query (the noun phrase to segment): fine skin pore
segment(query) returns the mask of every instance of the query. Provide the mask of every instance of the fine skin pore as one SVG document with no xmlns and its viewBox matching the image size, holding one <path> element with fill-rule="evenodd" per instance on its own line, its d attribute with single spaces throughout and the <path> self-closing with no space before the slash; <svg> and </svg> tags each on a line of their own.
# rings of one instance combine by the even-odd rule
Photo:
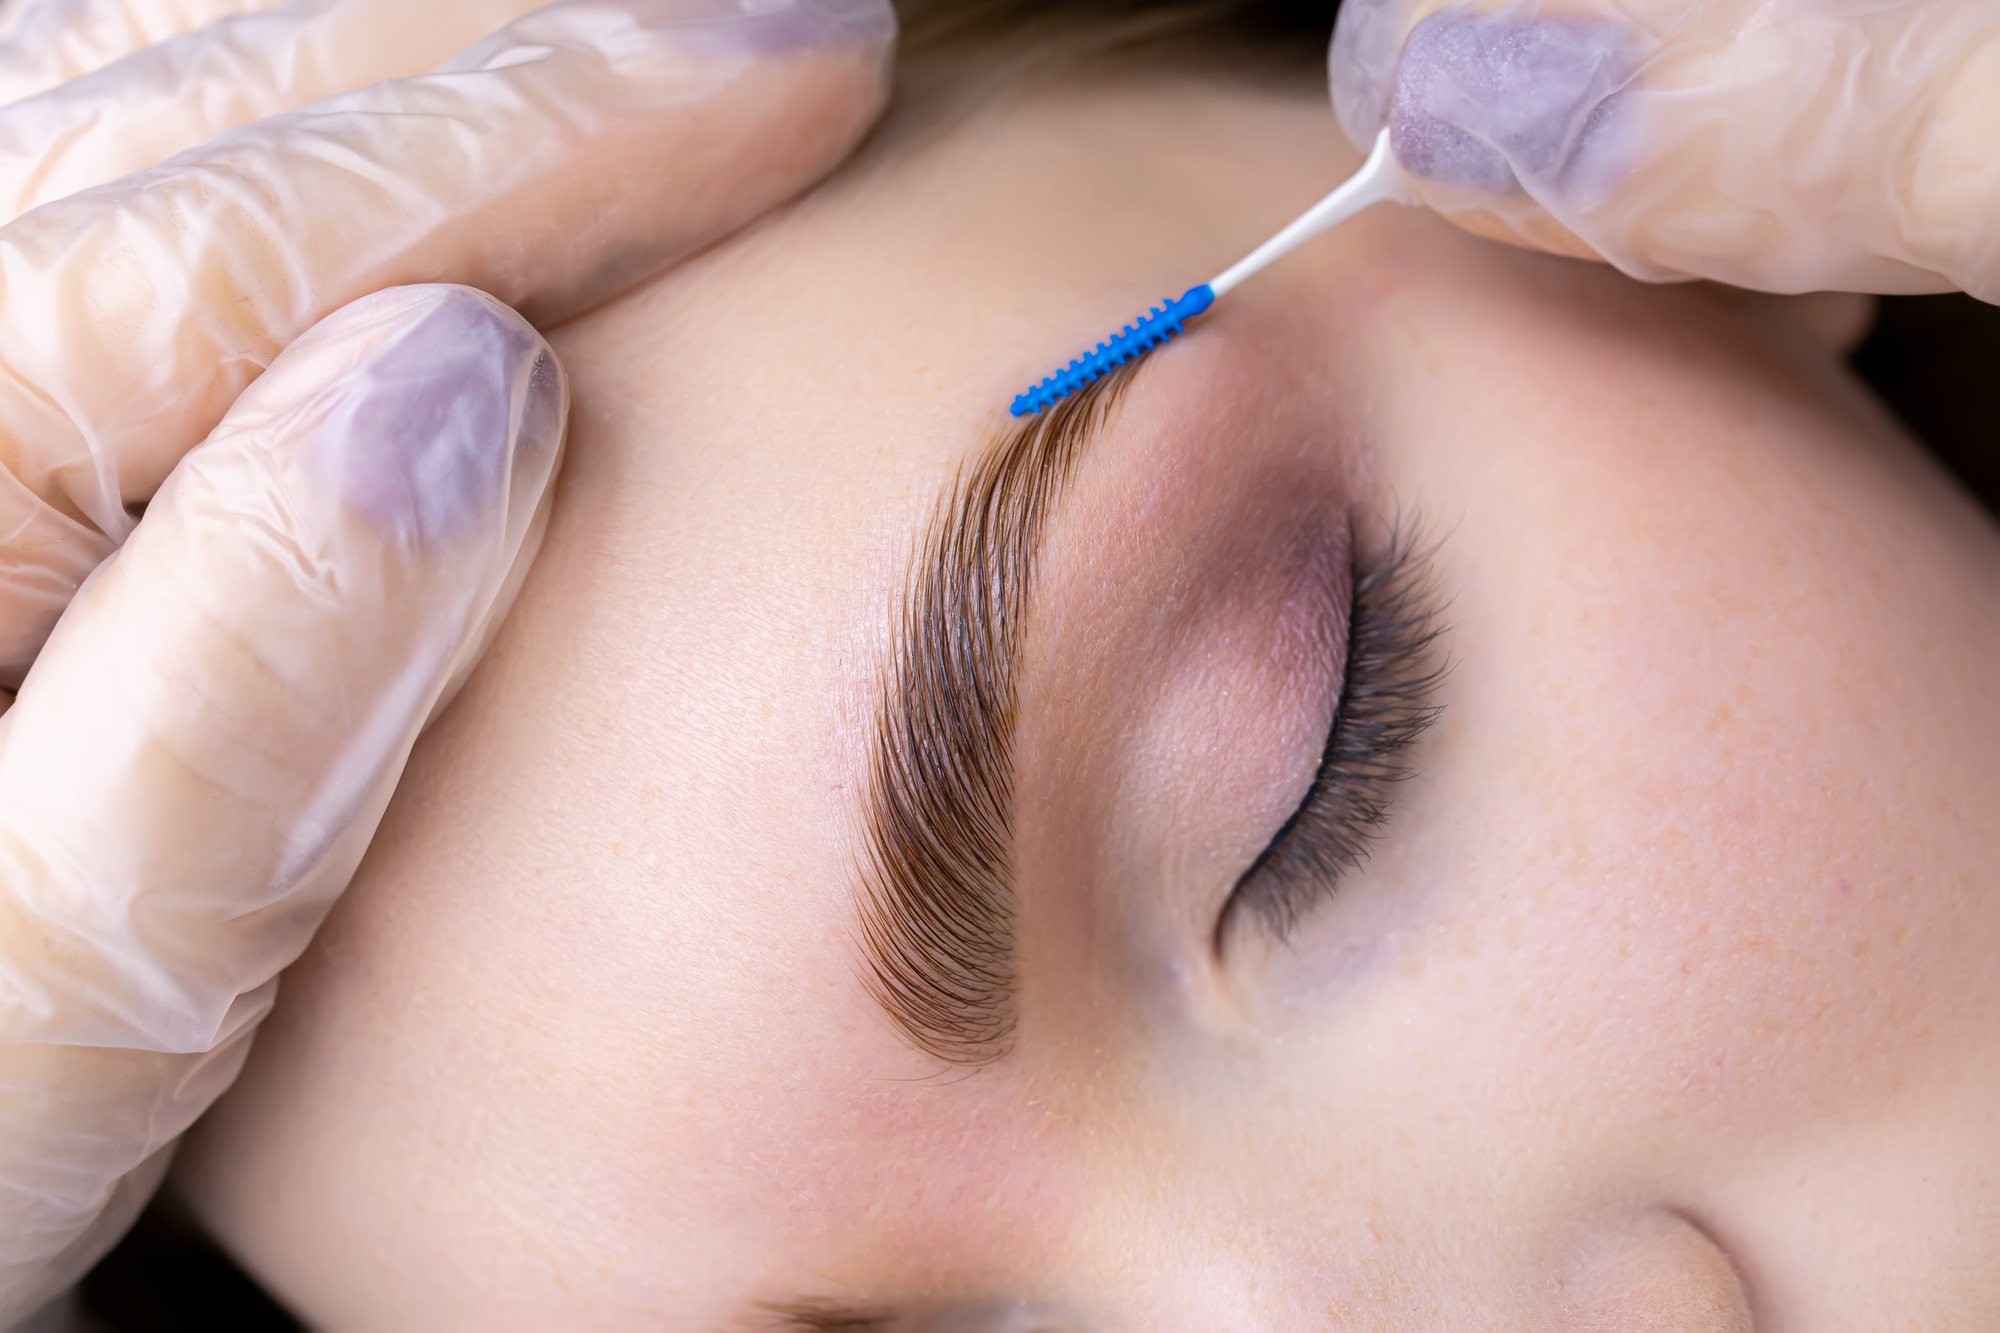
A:
<svg viewBox="0 0 2000 1333">
<path fill-rule="evenodd" d="M 1008 397 L 1101 329 L 1236 258 L 1356 165 L 1315 92 L 1152 77 L 1000 102 L 925 135 L 894 131 L 860 165 L 783 216 L 557 334 L 576 396 L 571 451 L 544 553 L 487 662 L 421 746 L 366 866 L 284 989 L 242 1079 L 183 1154 L 179 1183 L 228 1245 L 315 1325 L 372 1329 L 887 1327 L 892 1316 L 1019 1299 L 1102 1329 L 1860 1330 L 2000 1327 L 2000 687 L 2000 545 L 1992 526 L 1846 379 L 1829 331 L 1848 313 L 1634 284 L 1603 268 L 1497 248 L 1413 212 L 1377 210 L 1297 255 L 1145 366 L 1075 469 L 1046 530 L 1018 670 L 1011 855 L 1018 1008 L 1004 1054 L 953 1067 L 918 1049 L 871 998 L 859 945 L 870 747 L 910 563 L 955 476 L 1005 430 Z M 1299 802 L 1318 760 L 1340 668 L 1317 579 L 1399 519 L 1423 536 L 1443 619 L 1441 706 L 1372 858 L 1306 913 L 1288 940 L 1217 926 L 1224 897 Z"/>
</svg>

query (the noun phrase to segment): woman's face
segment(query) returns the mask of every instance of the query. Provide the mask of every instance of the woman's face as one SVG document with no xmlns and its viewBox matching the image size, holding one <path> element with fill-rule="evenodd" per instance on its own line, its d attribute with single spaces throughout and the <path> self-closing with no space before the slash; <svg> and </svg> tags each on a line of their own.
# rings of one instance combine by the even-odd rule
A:
<svg viewBox="0 0 2000 1333">
<path fill-rule="evenodd" d="M 285 988 L 242 1081 L 189 1148 L 182 1179 L 225 1240 L 315 1322 L 338 1327 L 859 1327 L 1019 1301 L 1100 1329 L 1880 1329 L 2000 1325 L 2000 551 L 1992 526 L 1901 440 L 1791 312 L 1496 248 L 1399 209 L 1373 211 L 1245 288 L 1052 444 L 1008 439 L 1007 399 L 1106 327 L 1233 260 L 1356 164 L 1314 96 L 1159 79 L 1025 98 L 896 142 L 785 216 L 560 333 L 577 394 L 570 452 L 545 553 L 485 667 L 421 746 L 364 871 Z"/>
</svg>

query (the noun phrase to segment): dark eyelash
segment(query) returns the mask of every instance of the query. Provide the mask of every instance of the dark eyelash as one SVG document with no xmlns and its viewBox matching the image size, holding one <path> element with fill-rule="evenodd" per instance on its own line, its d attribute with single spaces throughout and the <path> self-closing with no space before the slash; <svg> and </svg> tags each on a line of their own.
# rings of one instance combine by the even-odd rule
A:
<svg viewBox="0 0 2000 1333">
<path fill-rule="evenodd" d="M 1280 940 L 1287 938 L 1303 916 L 1330 893 L 1342 876 L 1362 865 L 1386 822 L 1395 786 L 1413 775 L 1408 753 L 1442 711 L 1433 700 L 1447 667 L 1436 659 L 1442 611 L 1431 574 L 1431 550 L 1417 547 L 1407 528 L 1399 525 L 1379 548 L 1354 559 L 1346 660 L 1340 695 L 1321 764 L 1304 801 L 1233 888 L 1218 923 L 1218 945 L 1235 917 L 1246 912 Z"/>
</svg>

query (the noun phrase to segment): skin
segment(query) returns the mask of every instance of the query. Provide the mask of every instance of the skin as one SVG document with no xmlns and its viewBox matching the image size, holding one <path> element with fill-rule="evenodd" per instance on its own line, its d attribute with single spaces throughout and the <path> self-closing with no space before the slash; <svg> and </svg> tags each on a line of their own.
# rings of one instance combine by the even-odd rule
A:
<svg viewBox="0 0 2000 1333">
<path fill-rule="evenodd" d="M 928 134 L 894 128 L 862 163 L 791 211 L 557 335 L 576 393 L 570 452 L 544 553 L 487 662 L 421 746 L 364 869 L 284 988 L 240 1082 L 186 1148 L 179 1182 L 224 1241 L 313 1323 L 338 1328 L 759 1327 L 758 1303 L 819 1299 L 888 1310 L 1020 1298 L 1102 1329 L 1966 1329 L 2000 1324 L 2000 884 L 2000 546 L 1992 526 L 1837 368 L 1852 308 L 1744 301 L 1496 247 L 1410 211 L 1377 210 L 1308 248 L 1148 364 L 1076 476 L 1048 536 L 1021 675 L 1015 850 L 1022 986 L 1014 1050 L 986 1068 L 950 1071 L 908 1044 L 865 992 L 853 936 L 869 729 L 909 555 L 957 468 L 1005 426 L 1004 402 L 1075 343 L 1238 256 L 1356 164 L 1316 93 L 1157 77 L 1008 99 Z M 1428 539 L 1447 630 L 1443 709 L 1374 855 L 1281 944 L 1254 928 L 1215 932 L 1225 895 L 1304 792 L 1338 679 L 1321 579 L 1400 514 Z"/>
</svg>

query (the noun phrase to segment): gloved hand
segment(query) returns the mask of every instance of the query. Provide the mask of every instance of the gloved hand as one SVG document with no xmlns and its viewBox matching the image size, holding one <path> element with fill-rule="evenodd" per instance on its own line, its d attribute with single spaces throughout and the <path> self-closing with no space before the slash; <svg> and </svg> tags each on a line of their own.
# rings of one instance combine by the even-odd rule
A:
<svg viewBox="0 0 2000 1333">
<path fill-rule="evenodd" d="M 1978 0 L 1500 0 L 1345 0 L 1330 57 L 1335 106 L 1347 136 L 1366 149 L 1383 125 L 1422 202 L 1469 230 L 1556 252 L 1598 256 L 1645 280 L 1704 278 L 1774 292 L 1845 290 L 1902 293 L 1961 289 L 1993 302 L 2000 292 L 2000 7 Z"/>
<path fill-rule="evenodd" d="M 0 670 L 24 685 L 0 723 L 0 1327 L 62 1290 L 122 1231 L 164 1171 L 172 1142 L 232 1079 L 277 984 L 359 862 L 418 731 L 470 668 L 525 574 L 544 521 L 567 406 L 561 373 L 538 334 L 504 304 L 465 287 L 396 284 L 462 281 L 547 319 L 581 307 L 711 241 L 802 189 L 851 149 L 883 103 L 895 23 L 886 0 L 565 0 L 486 33 L 525 1 L 303 0 L 268 16 L 233 18 L 130 54 L 0 111 L 0 169 L 24 214 L 0 230 Z M 46 0 L 14 29 L 19 42 L 43 14 L 109 14 L 115 0 Z M 48 68 L 51 78 L 117 53 L 103 29 Z M 163 21 L 204 17 L 225 0 L 147 5 Z M 0 45 L 7 78 L 26 78 L 27 53 Z M 391 76 L 293 113 L 288 104 Z"/>
<path fill-rule="evenodd" d="M 30 211 L 0 229 L 0 463 L 0 650 L 0 687 L 15 684 L 76 584 L 131 530 L 133 512 L 282 346 L 326 314 L 365 293 L 404 282 L 459 281 L 492 293 L 541 324 L 590 305 L 757 216 L 825 172 L 850 149 L 882 105 L 894 19 L 886 0 L 563 0 L 506 23 L 534 0 L 300 0 L 277 13 L 234 17 L 142 50 L 0 111 L 0 201 Z M 173 8 L 198 10 L 221 0 L 181 0 Z"/>
</svg>

